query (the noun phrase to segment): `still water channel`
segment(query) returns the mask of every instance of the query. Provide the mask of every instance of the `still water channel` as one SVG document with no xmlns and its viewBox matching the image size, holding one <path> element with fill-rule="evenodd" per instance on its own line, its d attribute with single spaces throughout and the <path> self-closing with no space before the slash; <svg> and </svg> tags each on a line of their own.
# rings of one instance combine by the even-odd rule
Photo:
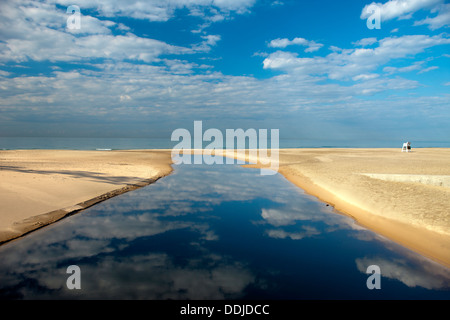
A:
<svg viewBox="0 0 450 320">
<path fill-rule="evenodd" d="M 280 175 L 262 176 L 258 169 L 244 168 L 238 165 L 178 165 L 172 174 L 146 187 L 118 196 L 36 232 L 0 247 L 0 299 L 271 299 L 450 299 L 450 270 L 445 268 L 361 227 L 291 184 Z M 69 265 L 76 265 L 80 268 L 81 289 L 68 290 L 66 283 L 69 276 L 66 272 Z M 366 272 L 369 265 L 379 265 L 381 289 L 369 290 L 366 283 L 370 275 Z"/>
</svg>

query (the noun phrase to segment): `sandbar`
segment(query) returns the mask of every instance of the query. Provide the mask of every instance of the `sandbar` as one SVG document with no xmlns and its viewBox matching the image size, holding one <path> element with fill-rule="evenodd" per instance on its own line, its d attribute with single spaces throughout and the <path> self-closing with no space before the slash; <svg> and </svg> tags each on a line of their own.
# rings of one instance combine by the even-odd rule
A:
<svg viewBox="0 0 450 320">
<path fill-rule="evenodd" d="M 2 150 L 0 156 L 0 243 L 11 241 L 107 199 L 149 184 L 172 172 L 170 153 L 166 150 L 92 151 L 50 150 Z"/>
</svg>

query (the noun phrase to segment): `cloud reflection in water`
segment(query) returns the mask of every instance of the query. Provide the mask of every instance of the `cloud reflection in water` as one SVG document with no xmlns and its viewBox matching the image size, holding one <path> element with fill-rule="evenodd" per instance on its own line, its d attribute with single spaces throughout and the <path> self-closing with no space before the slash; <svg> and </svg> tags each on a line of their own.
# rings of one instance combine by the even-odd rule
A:
<svg viewBox="0 0 450 320">
<path fill-rule="evenodd" d="M 448 277 L 441 267 L 428 263 L 417 255 L 402 252 L 401 260 L 396 252 L 399 247 L 356 225 L 350 218 L 334 213 L 332 208 L 314 200 L 279 176 L 260 176 L 258 169 L 242 168 L 238 166 L 177 166 L 174 173 L 152 185 L 108 200 L 85 211 L 0 248 L 0 297 L 9 298 L 158 299 L 232 299 L 251 298 L 250 291 L 270 294 L 278 298 L 289 292 L 288 298 L 309 297 L 307 292 L 295 291 L 298 284 L 314 286 L 319 281 L 327 282 L 336 279 L 345 283 L 349 296 L 362 297 L 366 292 L 360 293 L 361 274 L 372 260 L 360 257 L 360 250 L 376 250 L 381 256 L 372 262 L 382 264 L 382 275 L 397 280 L 412 288 L 414 284 L 431 289 L 449 288 Z M 82 289 L 76 292 L 66 289 L 66 267 L 72 264 L 78 264 L 82 271 Z M 338 266 L 339 278 L 330 271 L 329 279 L 320 273 L 320 268 L 329 265 Z M 336 261 L 336 241 L 342 241 L 343 260 Z M 305 255 L 312 251 L 316 257 L 308 259 Z M 321 293 L 315 293 L 322 297 L 334 298 Z M 353 248 L 345 246 L 347 241 Z M 314 242 L 303 243 L 307 239 Z"/>
</svg>

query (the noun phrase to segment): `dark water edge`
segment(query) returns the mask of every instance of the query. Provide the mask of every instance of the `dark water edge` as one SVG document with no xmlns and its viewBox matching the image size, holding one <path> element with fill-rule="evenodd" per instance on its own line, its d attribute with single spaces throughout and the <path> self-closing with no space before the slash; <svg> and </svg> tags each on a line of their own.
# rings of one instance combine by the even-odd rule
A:
<svg viewBox="0 0 450 320">
<path fill-rule="evenodd" d="M 0 247 L 0 300 L 36 299 L 177 300 L 234 300 L 385 299 L 450 299 L 450 270 L 399 245 L 357 225 L 354 221 L 304 193 L 281 176 L 261 176 L 258 170 L 232 165 L 181 165 L 170 175 L 149 186 L 113 198 L 29 235 Z M 368 289 L 367 282 L 370 275 L 365 272 L 370 265 L 379 265 L 381 289 Z M 72 265 L 80 267 L 81 289 L 69 289 L 67 268 Z"/>
</svg>

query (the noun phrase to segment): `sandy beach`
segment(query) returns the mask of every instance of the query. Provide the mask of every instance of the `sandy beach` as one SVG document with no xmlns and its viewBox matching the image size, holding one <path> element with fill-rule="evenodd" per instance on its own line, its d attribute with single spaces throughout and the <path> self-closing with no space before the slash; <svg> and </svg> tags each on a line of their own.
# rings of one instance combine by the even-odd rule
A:
<svg viewBox="0 0 450 320">
<path fill-rule="evenodd" d="M 14 239 L 91 206 L 96 203 L 149 184 L 166 175 L 172 171 L 170 154 L 165 151 L 77 151 L 55 150 L 13 150 L 0 152 L 0 229 L 0 243 Z"/>
<path fill-rule="evenodd" d="M 279 172 L 288 180 L 324 202 L 333 206 L 339 211 L 354 218 L 359 224 L 450 268 L 450 149 L 414 149 L 412 153 L 403 153 L 398 149 L 280 149 L 279 154 Z M 74 151 L 24 150 L 20 151 L 0 151 L 0 242 L 13 239 L 105 199 L 147 184 L 170 173 L 172 169 L 170 150 L 100 151 Z M 250 167 L 262 167 L 257 164 Z"/>
<path fill-rule="evenodd" d="M 354 218 L 359 224 L 450 268 L 450 149 L 440 148 L 425 148 L 402 153 L 400 149 L 280 149 L 279 154 L 279 171 L 285 178 L 303 189 L 308 193 L 333 206 L 339 211 Z M 254 168 L 262 165 L 249 165 Z M 242 154 L 238 158 L 245 158 Z"/>
</svg>

